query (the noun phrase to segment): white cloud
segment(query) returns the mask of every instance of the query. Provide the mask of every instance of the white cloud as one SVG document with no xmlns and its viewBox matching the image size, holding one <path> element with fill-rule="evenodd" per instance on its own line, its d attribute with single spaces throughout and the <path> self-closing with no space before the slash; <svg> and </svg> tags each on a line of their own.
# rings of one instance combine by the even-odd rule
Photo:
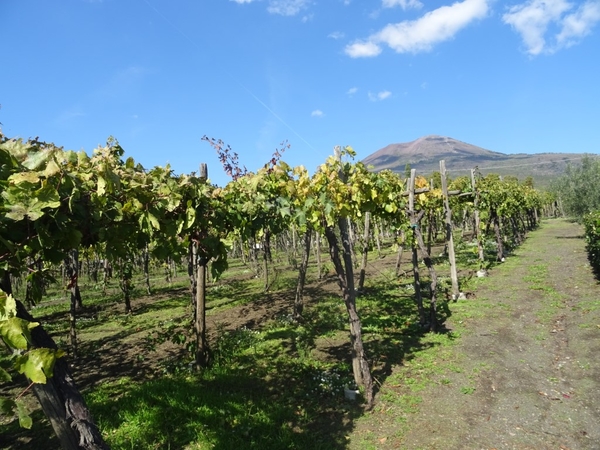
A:
<svg viewBox="0 0 600 450">
<path fill-rule="evenodd" d="M 379 101 L 384 100 L 390 97 L 392 94 L 391 92 L 386 90 L 387 91 L 381 91 L 376 94 L 369 92 L 368 91 L 368 96 L 371 101 Z"/>
<path fill-rule="evenodd" d="M 587 35 L 600 19 L 600 0 L 588 0 L 573 11 L 575 5 L 565 0 L 531 0 L 509 8 L 507 13 L 503 15 L 503 22 L 512 26 L 521 36 L 527 53 L 533 56 L 545 53 L 550 54 L 578 43 L 581 39 Z M 548 33 L 550 26 L 554 29 L 558 29 L 557 33 Z"/>
<path fill-rule="evenodd" d="M 345 34 L 342 32 L 336 31 L 329 34 L 328 37 L 336 40 L 341 39 L 345 37 Z"/>
<path fill-rule="evenodd" d="M 324 115 L 324 113 L 320 110 L 319 109 L 312 111 L 311 114 L 312 117 L 323 117 Z"/>
<path fill-rule="evenodd" d="M 534 55 L 540 54 L 544 49 L 546 42 L 544 36 L 550 23 L 559 20 L 562 14 L 570 8 L 570 4 L 565 0 L 532 0 L 532 1 L 511 7 L 507 13 L 503 15 L 503 21 L 507 24 L 511 25 L 521 36 L 527 49 L 527 53 Z"/>
<path fill-rule="evenodd" d="M 380 54 L 382 50 L 376 43 L 368 41 L 356 41 L 352 44 L 346 46 L 345 51 L 346 54 L 353 58 L 364 57 L 371 57 L 376 56 Z"/>
<path fill-rule="evenodd" d="M 350 96 L 354 94 L 358 91 L 358 88 L 357 87 L 353 87 L 351 88 L 347 91 L 347 95 L 351 95 Z"/>
<path fill-rule="evenodd" d="M 563 47 L 569 47 L 577 43 L 580 39 L 589 34 L 594 25 L 600 21 L 600 1 L 588 1 L 582 5 L 572 14 L 565 17 L 563 21 L 563 27 L 561 31 L 556 37 L 558 46 Z"/>
<path fill-rule="evenodd" d="M 396 6 L 400 6 L 404 11 L 411 8 L 418 9 L 424 5 L 418 0 L 382 0 L 383 8 L 392 8 Z"/>
<path fill-rule="evenodd" d="M 267 11 L 273 14 L 277 14 L 285 16 L 292 16 L 298 14 L 302 10 L 306 8 L 310 0 L 270 0 L 267 9 Z"/>
<path fill-rule="evenodd" d="M 268 0 L 267 10 L 269 13 L 287 16 L 293 16 L 307 8 L 311 0 Z M 236 3 L 241 4 L 256 2 L 258 0 L 229 0 Z M 312 19 L 312 15 L 307 15 L 302 18 L 303 23 Z"/>
<path fill-rule="evenodd" d="M 416 53 L 431 50 L 434 45 L 453 38 L 458 32 L 474 21 L 485 17 L 488 12 L 488 0 L 466 0 L 454 3 L 450 6 L 443 6 L 427 13 L 417 20 L 405 21 L 395 24 L 389 24 L 380 31 L 361 41 L 356 41 L 345 48 L 345 53 L 354 58 L 360 57 L 377 56 L 381 51 L 379 44 L 386 44 L 398 53 Z"/>
</svg>

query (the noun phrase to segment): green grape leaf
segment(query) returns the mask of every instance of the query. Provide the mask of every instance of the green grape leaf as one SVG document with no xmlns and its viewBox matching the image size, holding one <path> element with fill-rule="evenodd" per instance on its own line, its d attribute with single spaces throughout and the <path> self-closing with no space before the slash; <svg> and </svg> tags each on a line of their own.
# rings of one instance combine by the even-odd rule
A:
<svg viewBox="0 0 600 450">
<path fill-rule="evenodd" d="M 18 372 L 26 375 L 32 382 L 44 384 L 46 383 L 48 377 L 52 375 L 54 366 L 56 359 L 64 355 L 64 351 L 45 348 L 36 348 L 17 358 L 15 362 Z"/>
<path fill-rule="evenodd" d="M 6 295 L 4 292 L 0 291 L 0 322 L 11 318 L 16 315 L 16 302 L 12 295 Z"/>
<path fill-rule="evenodd" d="M 0 367 L 0 382 L 10 382 L 12 378 L 8 372 L 7 371 Z M 1 411 L 1 406 L 0 409 Z"/>
<path fill-rule="evenodd" d="M 44 207 L 53 208 L 59 208 L 61 203 L 59 195 L 55 188 L 50 185 L 47 185 L 37 191 L 37 201 L 40 205 L 39 208 L 46 208 Z"/>
<path fill-rule="evenodd" d="M 45 149 L 45 150 L 30 152 L 27 156 L 25 160 L 23 161 L 23 165 L 27 168 L 31 170 L 35 170 L 44 163 L 47 159 L 52 150 L 50 149 Z"/>
<path fill-rule="evenodd" d="M 27 429 L 31 429 L 33 422 L 25 405 L 22 400 L 17 400 L 16 402 L 18 418 L 19 418 L 19 425 L 23 428 Z"/>
<path fill-rule="evenodd" d="M 84 235 L 78 229 L 71 228 L 64 233 L 60 238 L 59 243 L 60 241 L 60 248 L 65 249 L 65 248 L 69 249 L 73 249 L 78 247 Z M 59 235 L 55 236 L 59 238 Z"/>
<path fill-rule="evenodd" d="M 184 225 L 184 229 L 190 228 L 194 223 L 196 219 L 196 211 L 189 203 L 186 212 L 186 220 Z"/>
<path fill-rule="evenodd" d="M 6 320 L 5 320 L 0 323 L 0 335 L 8 346 L 15 349 L 20 349 L 24 350 L 27 349 L 28 344 L 31 340 L 30 330 L 40 324 L 36 322 L 32 322 L 16 317 L 12 317 Z"/>
<path fill-rule="evenodd" d="M 13 400 L 8 398 L 0 397 L 0 412 L 6 415 L 12 415 L 17 406 L 16 402 Z"/>
<path fill-rule="evenodd" d="M 211 267 L 210 265 L 211 271 L 211 276 L 212 276 L 214 280 L 218 280 L 221 274 L 227 270 L 228 266 L 228 262 L 226 256 L 221 256 L 212 262 Z"/>
<path fill-rule="evenodd" d="M 68 163 L 69 163 L 73 164 L 77 162 L 77 156 L 76 152 L 72 151 L 73 150 L 69 150 L 62 153 L 65 161 Z"/>
<path fill-rule="evenodd" d="M 291 215 L 291 211 L 289 206 L 288 208 L 287 206 L 285 207 L 281 207 L 279 211 L 281 216 L 281 217 L 285 218 Z"/>
<path fill-rule="evenodd" d="M 156 217 L 149 212 L 147 214 L 147 218 L 152 228 L 159 230 L 160 228 L 160 224 Z"/>
<path fill-rule="evenodd" d="M 88 155 L 83 151 L 78 151 L 77 154 L 78 165 L 83 166 L 81 165 L 86 165 L 89 163 L 90 159 Z"/>
</svg>

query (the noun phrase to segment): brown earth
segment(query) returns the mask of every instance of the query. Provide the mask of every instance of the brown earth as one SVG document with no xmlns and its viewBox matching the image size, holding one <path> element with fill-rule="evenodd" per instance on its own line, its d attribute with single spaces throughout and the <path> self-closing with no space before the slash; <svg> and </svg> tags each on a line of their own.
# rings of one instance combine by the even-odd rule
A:
<svg viewBox="0 0 600 450">
<path fill-rule="evenodd" d="M 475 299 L 462 302 L 477 302 L 479 315 L 456 324 L 452 315 L 445 324 L 447 330 L 460 330 L 461 337 L 452 349 L 456 356 L 453 368 L 439 376 L 445 381 L 433 383 L 420 393 L 421 402 L 405 423 L 399 423 L 397 417 L 381 415 L 382 399 L 390 389 L 385 383 L 380 388 L 375 409 L 355 420 L 354 429 L 348 437 L 349 449 L 583 449 L 600 449 L 600 339 L 600 290 L 587 261 L 581 227 L 563 220 L 546 221 L 507 262 L 491 271 L 490 276 L 476 286 Z M 178 357 L 180 348 L 166 344 L 150 356 L 140 361 L 140 335 L 113 336 L 98 344 L 89 360 L 84 358 L 74 367 L 76 379 L 83 390 L 91 389 L 98 380 L 117 379 L 124 376 L 141 379 L 151 376 L 159 360 Z M 280 291 L 267 294 L 248 304 L 210 312 L 207 318 L 209 330 L 225 329 L 254 328 L 275 317 L 289 314 L 294 295 Z M 310 304 L 324 294 L 339 293 L 334 277 L 307 286 L 307 300 Z M 42 448 L 24 432 L 19 436 L 0 436 L 0 448 Z M 394 258 L 389 257 L 372 263 L 371 269 L 379 272 L 393 268 Z M 331 347 L 346 346 L 341 342 L 318 342 L 316 351 L 331 356 Z M 132 303 L 137 314 L 151 307 L 145 297 Z M 47 426 L 44 430 L 45 448 L 58 448 Z M 174 295 L 186 296 L 187 289 L 151 297 L 153 303 Z M 393 368 L 394 373 L 401 376 L 405 367 L 399 365 Z M 364 437 L 372 432 L 378 437 L 369 442 Z M 119 338 L 128 339 L 132 345 L 123 347 Z M 114 305 L 114 313 L 122 313 L 122 305 Z"/>
<path fill-rule="evenodd" d="M 564 220 L 546 221 L 507 262 L 493 271 L 489 277 L 477 287 L 477 302 L 481 307 L 481 315 L 467 322 L 455 351 L 459 358 L 459 366 L 443 373 L 444 383 L 433 383 L 420 395 L 422 402 L 402 433 L 394 433 L 399 426 L 375 417 L 357 425 L 352 448 L 453 449 L 554 449 L 559 450 L 600 449 L 600 294 L 598 283 L 592 274 L 585 252 L 582 227 Z M 357 437 L 372 430 L 379 439 L 369 448 Z M 450 318 L 446 324 L 449 329 L 463 327 Z"/>
</svg>

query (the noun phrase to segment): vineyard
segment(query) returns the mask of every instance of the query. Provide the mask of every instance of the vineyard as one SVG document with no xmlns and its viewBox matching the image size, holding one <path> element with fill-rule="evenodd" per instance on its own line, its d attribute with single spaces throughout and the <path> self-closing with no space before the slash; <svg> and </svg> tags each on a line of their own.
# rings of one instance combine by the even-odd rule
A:
<svg viewBox="0 0 600 450">
<path fill-rule="evenodd" d="M 2 218 L 0 222 L 0 333 L 9 350 L 1 361 L 0 377 L 5 383 L 0 400 L 3 427 L 13 436 L 12 448 L 40 448 L 40 437 L 64 448 L 343 448 L 353 420 L 376 411 L 388 401 L 385 385 L 422 383 L 423 372 L 406 373 L 398 380 L 394 370 L 422 353 L 458 338 L 446 321 L 473 296 L 473 286 L 513 256 L 529 232 L 538 228 L 543 217 L 556 217 L 560 208 L 554 196 L 536 191 L 530 184 L 472 171 L 469 177 L 448 178 L 443 160 L 431 180 L 411 171 L 404 177 L 388 171 L 374 173 L 354 158 L 352 147 L 339 147 L 311 176 L 305 167 L 289 167 L 283 160 L 285 145 L 257 173 L 238 166 L 237 155 L 220 141 L 204 138 L 218 152 L 231 181 L 222 187 L 211 184 L 205 165 L 197 173 L 175 175 L 168 166 L 148 169 L 128 157 L 114 138 L 90 156 L 36 140 L 26 142 L 1 137 L 0 150 Z M 403 420 L 414 406 L 407 396 Z M 588 224 L 588 236 L 598 229 Z M 450 356 L 438 353 L 440 363 Z"/>
</svg>

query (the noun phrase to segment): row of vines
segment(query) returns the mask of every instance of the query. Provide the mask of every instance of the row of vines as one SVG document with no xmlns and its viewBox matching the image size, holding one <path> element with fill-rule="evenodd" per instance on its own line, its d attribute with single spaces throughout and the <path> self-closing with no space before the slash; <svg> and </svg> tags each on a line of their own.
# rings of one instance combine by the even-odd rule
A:
<svg viewBox="0 0 600 450">
<path fill-rule="evenodd" d="M 460 283 L 455 272 L 453 235 L 458 224 L 470 231 L 476 243 L 481 271 L 489 265 L 483 250 L 487 235 L 494 238 L 497 262 L 504 260 L 510 248 L 522 242 L 527 231 L 537 226 L 540 213 L 550 200 L 526 184 L 492 175 L 483 177 L 474 169 L 470 176 L 449 180 L 442 161 L 439 175 L 430 181 L 412 171 L 406 179 L 390 171 L 375 173 L 359 162 L 353 162 L 354 151 L 349 147 L 339 148 L 311 175 L 305 167 L 291 167 L 281 159 L 285 146 L 274 153 L 272 160 L 257 172 L 249 172 L 239 167 L 236 155 L 220 141 L 203 138 L 215 148 L 232 180 L 223 188 L 210 183 L 205 165 L 196 173 L 177 175 L 167 166 L 147 169 L 126 155 L 114 138 L 88 156 L 84 151 L 72 152 L 38 140 L 25 141 L 0 137 L 0 286 L 0 334 L 13 354 L 11 368 L 0 368 L 0 380 L 9 381 L 14 372 L 25 374 L 64 448 L 107 449 L 71 376 L 64 349 L 59 349 L 49 334 L 30 314 L 30 307 L 43 299 L 45 283 L 53 277 L 52 267 L 64 267 L 65 287 L 71 295 L 69 358 L 77 358 L 77 312 L 83 302 L 78 285 L 81 255 L 94 255 L 95 261 L 118 276 L 126 311 L 131 313 L 132 278 L 139 263 L 147 275 L 150 260 L 167 265 L 183 260 L 187 261 L 193 317 L 195 367 L 200 369 L 211 364 L 211 349 L 206 337 L 206 284 L 209 271 L 214 280 L 227 269 L 228 259 L 234 251 L 249 257 L 263 278 L 265 290 L 269 289 L 272 244 L 283 236 L 302 242 L 295 301 L 290 307 L 294 320 L 302 321 L 304 305 L 302 295 L 310 249 L 324 237 L 347 313 L 353 354 L 353 372 L 356 383 L 363 388 L 368 408 L 374 404 L 373 381 L 361 334 L 361 322 L 355 299 L 364 283 L 366 261 L 373 229 L 384 230 L 398 239 L 399 259 L 405 246 L 412 252 L 415 295 L 420 324 L 433 332 L 437 326 L 437 304 L 440 291 L 430 245 L 441 233 L 452 268 L 452 283 L 448 298 L 460 298 Z M 17 412 L 24 427 L 31 422 L 17 398 L 0 398 L 0 408 L 4 413 Z M 359 265 L 355 257 L 356 234 L 364 235 L 358 287 L 353 272 Z M 23 301 L 17 299 L 12 285 L 22 279 L 26 285 Z M 419 262 L 424 262 L 429 280 L 428 289 L 422 289 Z"/>
</svg>

